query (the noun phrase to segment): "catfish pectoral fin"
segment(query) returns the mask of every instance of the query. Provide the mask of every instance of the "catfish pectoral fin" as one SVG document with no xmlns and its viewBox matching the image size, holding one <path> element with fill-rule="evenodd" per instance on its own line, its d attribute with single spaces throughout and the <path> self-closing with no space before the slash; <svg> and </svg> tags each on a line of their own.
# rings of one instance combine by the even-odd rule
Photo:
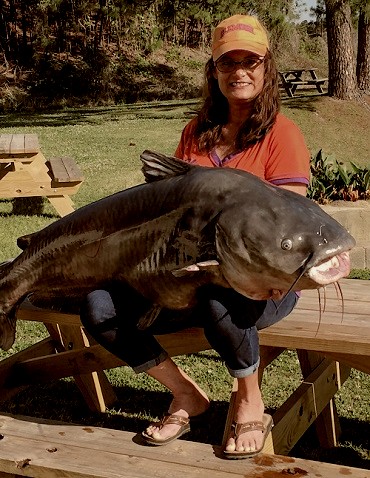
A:
<svg viewBox="0 0 370 478">
<path fill-rule="evenodd" d="M 171 273 L 176 277 L 183 277 L 195 273 L 193 272 L 204 271 L 214 273 L 219 271 L 219 262 L 216 260 L 207 260 L 209 261 L 204 261 L 189 265 L 179 269 L 173 270 Z"/>
<path fill-rule="evenodd" d="M 143 330 L 149 327 L 156 319 L 161 311 L 162 307 L 158 306 L 159 305 L 155 305 L 148 310 L 139 320 L 137 326 L 138 330 Z"/>
<path fill-rule="evenodd" d="M 15 341 L 16 327 L 16 321 L 15 314 L 11 314 L 15 316 L 13 317 L 3 313 L 0 313 L 0 348 L 6 351 L 10 349 Z"/>
</svg>

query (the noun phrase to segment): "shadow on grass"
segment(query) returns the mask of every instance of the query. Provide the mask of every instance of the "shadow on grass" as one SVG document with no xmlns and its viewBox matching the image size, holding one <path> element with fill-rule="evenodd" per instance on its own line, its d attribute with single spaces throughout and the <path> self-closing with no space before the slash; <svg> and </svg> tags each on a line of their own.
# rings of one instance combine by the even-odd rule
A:
<svg viewBox="0 0 370 478">
<path fill-rule="evenodd" d="M 292 450 L 290 454 L 296 457 L 353 467 L 361 468 L 370 470 L 370 423 L 354 419 L 340 418 L 340 423 L 342 432 L 339 441 L 339 446 L 331 449 L 326 449 L 320 446 L 316 433 L 315 426 L 311 426 L 310 428 Z"/>
<path fill-rule="evenodd" d="M 323 94 L 307 94 L 301 93 L 303 94 L 296 94 L 293 98 L 287 97 L 282 97 L 282 103 L 286 108 L 293 109 L 298 109 L 307 111 L 312 112 L 316 111 L 315 104 L 322 98 Z"/>
<path fill-rule="evenodd" d="M 54 110 L 38 112 L 37 113 L 31 112 L 0 114 L 0 120 L 3 128 L 18 127 L 56 127 L 72 125 L 85 124 L 97 125 L 107 121 L 118 121 L 123 117 L 138 119 L 171 119 L 184 117 L 188 117 L 196 113 L 197 105 L 202 101 L 198 98 L 186 100 L 173 100 L 153 102 L 129 104 L 125 104 L 118 106 L 83 108 L 73 108 L 62 110 Z M 302 93 L 290 98 L 283 95 L 282 102 L 287 108 L 311 111 L 315 111 L 315 105 L 323 95 L 312 93 Z"/>
<path fill-rule="evenodd" d="M 11 211 L 0 211 L 0 217 L 4 218 L 8 217 L 17 216 L 39 216 L 47 219 L 51 219 L 60 218 L 59 214 L 47 213 L 43 212 L 46 201 L 44 197 L 19 197 L 21 198 L 4 199 L 0 199 L 0 205 L 3 204 L 8 210 L 10 205 Z"/>
<path fill-rule="evenodd" d="M 56 127 L 81 124 L 100 124 L 107 121 L 117 121 L 122 117 L 126 116 L 130 118 L 172 118 L 183 117 L 184 113 L 183 108 L 188 107 L 189 111 L 194 111 L 199 101 L 197 98 L 192 100 L 178 100 L 162 102 L 142 103 L 108 107 L 90 108 L 81 108 L 51 111 L 46 111 L 35 113 L 12 113 L 0 115 L 0 121 L 3 128 L 16 127 Z"/>
<path fill-rule="evenodd" d="M 90 411 L 73 381 L 53 381 L 47 385 L 34 385 L 19 393 L 12 399 L 0 404 L 0 413 L 6 413 L 66 422 L 76 424 L 109 428 L 139 433 L 144 430 L 150 421 L 159 419 L 167 411 L 172 398 L 169 393 L 158 391 L 149 391 L 127 387 L 118 387 L 114 389 L 117 395 L 117 402 L 104 413 L 99 413 Z M 192 426 L 192 431 L 184 437 L 184 439 L 212 444 L 221 444 L 223 432 L 223 425 L 226 419 L 228 403 L 220 401 L 213 402 L 205 420 L 201 420 Z"/>
</svg>

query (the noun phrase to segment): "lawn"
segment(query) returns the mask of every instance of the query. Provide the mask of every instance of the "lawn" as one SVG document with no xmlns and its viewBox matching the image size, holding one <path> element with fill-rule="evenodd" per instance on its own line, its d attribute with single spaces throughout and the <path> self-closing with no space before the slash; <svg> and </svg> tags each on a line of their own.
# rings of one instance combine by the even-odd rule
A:
<svg viewBox="0 0 370 478">
<path fill-rule="evenodd" d="M 139 156 L 144 149 L 151 149 L 171 154 L 177 145 L 182 129 L 193 113 L 196 102 L 179 103 L 169 102 L 155 105 L 141 105 L 45 113 L 38 115 L 9 115 L 2 118 L 0 133 L 37 133 L 45 156 L 71 156 L 77 161 L 86 178 L 74 201 L 78 207 L 142 181 Z M 171 399 L 163 388 L 145 375 L 136 376 L 126 367 L 107 372 L 120 401 L 104 414 L 91 414 L 72 380 L 61 380 L 42 386 L 34 385 L 10 401 L 0 406 L 1 411 L 69 421 L 77 423 L 140 431 L 148 420 L 162 414 Z M 334 154 L 337 159 L 344 162 L 353 161 L 363 166 L 368 165 L 369 157 L 368 128 L 370 112 L 360 104 L 334 101 L 328 97 L 313 96 L 283 101 L 283 111 L 300 125 L 312 154 L 322 148 L 326 154 Z M 293 450 L 292 455 L 355 466 L 370 469 L 370 377 L 354 370 L 337 397 L 337 405 L 343 432 L 339 449 L 326 451 L 320 449 L 313 432 L 309 431 Z M 213 400 L 210 426 L 190 434 L 188 439 L 214 443 L 220 443 L 232 382 L 218 356 L 212 351 L 181 358 L 176 359 L 204 388 Z M 45 203 L 41 214 L 17 215 L 12 214 L 12 200 L 0 200 L 0 261 L 19 254 L 15 238 L 41 228 L 57 218 L 51 206 Z M 263 392 L 267 408 L 272 411 L 278 407 L 301 380 L 296 352 L 287 351 L 268 367 L 263 384 Z M 18 337 L 14 350 L 27 346 L 45 333 L 40 324 L 25 323 L 19 326 Z M 8 355 L 1 351 L 0 356 Z"/>
</svg>

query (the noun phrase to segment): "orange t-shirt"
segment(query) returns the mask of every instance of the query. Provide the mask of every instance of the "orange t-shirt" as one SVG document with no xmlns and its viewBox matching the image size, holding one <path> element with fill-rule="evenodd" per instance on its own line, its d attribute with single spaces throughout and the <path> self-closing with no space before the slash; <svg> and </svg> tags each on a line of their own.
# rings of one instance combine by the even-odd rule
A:
<svg viewBox="0 0 370 478">
<path fill-rule="evenodd" d="M 196 118 L 189 122 L 183 130 L 180 142 L 174 155 L 181 159 L 204 166 L 215 167 L 227 167 L 241 169 L 249 172 L 276 185 L 292 182 L 309 184 L 310 164 L 310 155 L 303 136 L 296 124 L 279 112 L 273 126 L 262 140 L 244 150 L 229 155 L 221 160 L 214 151 L 207 153 L 201 153 L 198 148 L 194 133 L 196 122 Z"/>
</svg>

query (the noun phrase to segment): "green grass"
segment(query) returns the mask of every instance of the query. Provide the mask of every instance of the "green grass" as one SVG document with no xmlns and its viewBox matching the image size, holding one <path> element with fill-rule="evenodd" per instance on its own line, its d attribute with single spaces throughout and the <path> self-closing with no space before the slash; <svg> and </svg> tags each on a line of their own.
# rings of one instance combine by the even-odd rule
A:
<svg viewBox="0 0 370 478">
<path fill-rule="evenodd" d="M 142 181 L 139 156 L 145 148 L 173 154 L 182 130 L 194 110 L 195 102 L 168 102 L 155 105 L 142 105 L 46 113 L 38 115 L 10 115 L 1 118 L 0 133 L 37 133 L 45 157 L 65 155 L 74 157 L 87 178 L 74 198 L 76 208 Z M 0 407 L 1 411 L 69 421 L 78 423 L 137 431 L 141 431 L 148 420 L 160 415 L 165 411 L 170 400 L 169 394 L 153 380 L 145 375 L 136 376 L 128 367 L 107 371 L 119 399 L 118 403 L 104 414 L 96 414 L 89 412 L 73 380 L 65 379 L 42 385 L 34 385 Z M 313 154 L 322 147 L 327 155 L 334 153 L 338 159 L 366 165 L 370 156 L 366 128 L 368 111 L 356 103 L 340 103 L 318 95 L 284 102 L 284 112 L 298 123 Z M 292 455 L 370 469 L 370 377 L 354 370 L 337 397 L 337 404 L 343 432 L 339 449 L 327 451 L 321 449 L 311 429 L 293 450 Z M 220 444 L 232 381 L 218 356 L 212 351 L 175 359 L 201 384 L 213 400 L 210 423 L 201 429 L 193 431 L 188 439 Z M 15 238 L 41 228 L 58 219 L 53 208 L 44 201 L 41 214 L 13 215 L 13 200 L 0 200 L 0 261 L 19 254 Z M 267 368 L 262 387 L 266 405 L 271 412 L 281 405 L 301 380 L 296 352 L 286 351 Z M 46 334 L 41 324 L 23 322 L 18 325 L 17 339 L 13 352 L 26 347 Z M 353 271 L 354 277 L 369 278 L 369 271 Z M 0 357 L 7 357 L 6 352 L 0 352 Z"/>
</svg>

